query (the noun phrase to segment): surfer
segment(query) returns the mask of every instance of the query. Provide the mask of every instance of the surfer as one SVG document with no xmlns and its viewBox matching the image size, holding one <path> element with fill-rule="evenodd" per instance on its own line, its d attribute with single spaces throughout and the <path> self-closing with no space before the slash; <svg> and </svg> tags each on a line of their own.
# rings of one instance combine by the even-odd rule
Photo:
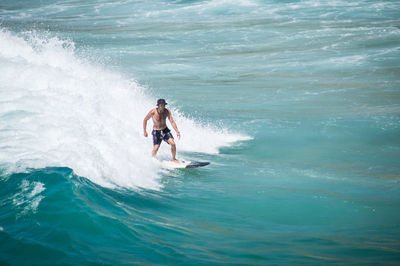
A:
<svg viewBox="0 0 400 266">
<path fill-rule="evenodd" d="M 143 121 L 144 136 L 148 138 L 148 134 L 146 129 L 147 125 L 147 122 L 151 117 L 153 121 L 153 129 L 152 133 L 153 139 L 153 145 L 154 145 L 152 153 L 153 158 L 156 155 L 162 141 L 163 140 L 171 145 L 172 160 L 177 163 L 180 163 L 176 158 L 176 147 L 175 143 L 174 138 L 170 130 L 166 124 L 166 118 L 168 118 L 178 137 L 180 140 L 180 133 L 174 120 L 172 116 L 171 111 L 164 107 L 168 104 L 164 99 L 159 99 L 157 102 L 157 108 L 151 109 L 146 116 Z"/>
</svg>

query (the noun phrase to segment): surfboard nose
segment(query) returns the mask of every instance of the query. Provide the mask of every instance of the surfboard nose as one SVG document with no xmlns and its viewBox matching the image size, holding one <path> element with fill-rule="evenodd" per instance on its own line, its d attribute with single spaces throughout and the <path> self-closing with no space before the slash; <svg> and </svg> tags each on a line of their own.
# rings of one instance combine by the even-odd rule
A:
<svg viewBox="0 0 400 266">
<path fill-rule="evenodd" d="M 210 162 L 192 162 L 185 167 L 187 168 L 191 168 L 202 167 L 210 164 Z"/>
<path fill-rule="evenodd" d="M 170 168 L 193 168 L 202 167 L 210 164 L 210 162 L 188 162 L 182 161 L 178 163 L 176 163 L 172 161 L 162 161 L 161 163 L 163 167 Z"/>
</svg>

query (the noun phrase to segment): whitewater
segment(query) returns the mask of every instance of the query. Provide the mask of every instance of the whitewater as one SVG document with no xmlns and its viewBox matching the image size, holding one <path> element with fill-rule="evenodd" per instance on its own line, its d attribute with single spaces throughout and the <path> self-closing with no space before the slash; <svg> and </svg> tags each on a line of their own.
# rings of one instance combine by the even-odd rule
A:
<svg viewBox="0 0 400 266">
<path fill-rule="evenodd" d="M 8 172 L 21 171 L 28 168 L 41 168 L 49 166 L 71 167 L 78 175 L 87 177 L 94 182 L 104 186 L 139 187 L 156 189 L 161 186 L 158 181 L 161 165 L 150 157 L 152 147 L 143 138 L 142 121 L 148 111 L 155 106 L 156 99 L 145 95 L 146 88 L 118 73 L 106 70 L 102 65 L 93 63 L 83 58 L 77 58 L 74 52 L 75 46 L 73 42 L 47 36 L 41 37 L 35 32 L 24 33 L 20 36 L 16 36 L 4 29 L 0 35 L 2 64 L 0 69 L 2 86 L 1 97 L 1 147 L 0 160 Z M 179 144 L 180 151 L 187 151 L 217 154 L 218 148 L 248 137 L 237 134 L 228 134 L 226 129 L 201 124 L 185 117 L 178 110 L 173 110 L 177 121 L 185 136 Z M 160 155 L 166 157 L 169 151 L 164 149 Z"/>
</svg>

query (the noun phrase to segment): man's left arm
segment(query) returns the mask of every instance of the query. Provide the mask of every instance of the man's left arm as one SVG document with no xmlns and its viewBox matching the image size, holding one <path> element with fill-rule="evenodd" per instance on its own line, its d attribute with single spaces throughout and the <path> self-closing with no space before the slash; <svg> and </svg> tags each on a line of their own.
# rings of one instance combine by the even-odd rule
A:
<svg viewBox="0 0 400 266">
<path fill-rule="evenodd" d="M 172 114 L 170 110 L 168 110 L 168 118 L 172 126 L 176 132 L 178 138 L 180 139 L 181 135 L 180 137 L 180 133 L 174 120 L 172 116 Z"/>
</svg>

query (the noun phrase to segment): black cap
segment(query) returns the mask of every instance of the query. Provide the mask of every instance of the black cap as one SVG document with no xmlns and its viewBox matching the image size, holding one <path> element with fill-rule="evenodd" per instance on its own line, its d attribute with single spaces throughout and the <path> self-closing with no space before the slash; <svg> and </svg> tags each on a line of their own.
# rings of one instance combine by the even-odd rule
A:
<svg viewBox="0 0 400 266">
<path fill-rule="evenodd" d="M 167 105 L 166 101 L 164 100 L 166 99 L 158 99 L 157 104 L 157 106 L 161 104 Z"/>
</svg>

